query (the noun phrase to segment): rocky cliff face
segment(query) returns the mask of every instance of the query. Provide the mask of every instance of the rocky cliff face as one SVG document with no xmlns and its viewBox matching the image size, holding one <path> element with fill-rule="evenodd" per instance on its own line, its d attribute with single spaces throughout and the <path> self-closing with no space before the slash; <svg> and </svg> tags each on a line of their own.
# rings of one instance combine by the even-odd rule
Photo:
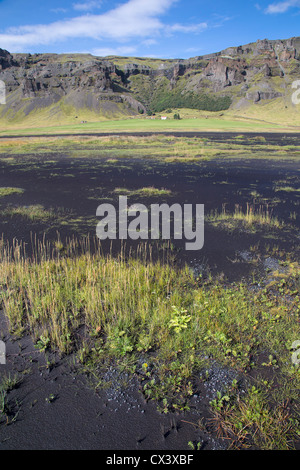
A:
<svg viewBox="0 0 300 470">
<path fill-rule="evenodd" d="M 88 89 L 96 93 L 108 91 L 112 91 L 112 82 L 110 77 L 115 71 L 115 66 L 111 63 L 90 58 L 92 59 L 83 62 L 79 61 L 65 61 L 58 56 L 44 54 L 42 55 L 20 55 L 16 54 L 13 58 L 7 51 L 0 50 L 0 62 L 1 78 L 6 84 L 8 92 L 12 92 L 21 87 L 23 98 L 34 97 L 38 95 L 57 93 L 61 95 L 67 94 L 69 91 L 77 89 Z"/>
<path fill-rule="evenodd" d="M 196 57 L 186 60 L 127 59 L 115 57 L 100 58 L 89 55 L 23 54 L 12 54 L 0 48 L 0 79 L 6 83 L 7 106 L 0 109 L 2 115 L 10 111 L 10 115 L 21 111 L 26 116 L 34 110 L 64 103 L 75 110 L 85 106 L 97 113 L 109 113 L 116 109 L 126 114 L 144 113 L 148 110 L 154 110 L 158 103 L 171 102 L 175 96 L 177 101 L 191 95 L 195 97 L 205 95 L 220 97 L 230 97 L 233 107 L 269 100 L 278 99 L 286 94 L 288 88 L 293 81 L 300 78 L 300 37 L 276 41 L 262 40 L 243 46 L 228 48 L 218 53 Z"/>
<path fill-rule="evenodd" d="M 154 96 L 158 87 L 162 86 L 162 76 L 170 82 L 165 85 L 165 91 L 174 90 L 184 94 L 192 93 L 198 95 L 205 93 L 232 97 L 232 106 L 239 106 L 239 104 L 247 102 L 252 103 L 279 98 L 285 95 L 292 82 L 300 77 L 300 38 L 292 38 L 287 40 L 272 41 L 266 40 L 260 40 L 255 43 L 237 47 L 231 47 L 217 53 L 184 60 L 169 62 L 157 69 L 131 64 L 130 73 L 126 70 L 127 86 L 131 91 L 136 91 L 137 75 L 147 75 L 147 80 L 143 78 L 144 87 L 147 81 L 152 80 L 152 97 Z M 139 91 L 139 98 L 149 104 L 149 99 L 143 98 L 143 89 Z"/>
</svg>

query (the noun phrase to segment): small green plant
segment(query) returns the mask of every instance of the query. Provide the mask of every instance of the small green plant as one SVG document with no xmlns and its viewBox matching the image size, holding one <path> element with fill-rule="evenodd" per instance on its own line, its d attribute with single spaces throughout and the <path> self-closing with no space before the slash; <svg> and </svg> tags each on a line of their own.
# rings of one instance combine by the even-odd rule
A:
<svg viewBox="0 0 300 470">
<path fill-rule="evenodd" d="M 230 402 L 230 396 L 228 395 L 222 395 L 220 391 L 217 392 L 217 397 L 214 399 L 210 401 L 210 405 L 217 411 L 221 411 L 225 406 L 227 404 Z"/>
<path fill-rule="evenodd" d="M 56 395 L 52 393 L 48 396 L 50 397 L 46 397 L 45 401 L 48 403 L 53 403 L 55 401 L 56 397 Z"/>
<path fill-rule="evenodd" d="M 188 443 L 189 448 L 194 451 L 197 450 L 197 451 L 201 450 L 202 444 L 202 442 L 196 442 L 198 443 L 190 441 Z"/>
<path fill-rule="evenodd" d="M 278 368 L 279 367 L 276 359 L 271 355 L 269 355 L 268 360 L 269 358 L 269 362 L 264 362 L 263 361 L 262 366 Z"/>
<path fill-rule="evenodd" d="M 114 350 L 116 355 L 119 356 L 123 357 L 128 353 L 133 351 L 134 347 L 132 343 L 132 339 L 127 335 L 125 330 L 121 330 L 120 331 L 118 327 L 112 329 L 111 333 L 109 334 L 108 341 L 109 347 L 113 350 Z"/>
<path fill-rule="evenodd" d="M 6 392 L 4 390 L 0 389 L 0 418 L 2 413 L 3 414 L 5 413 L 6 405 Z"/>
<path fill-rule="evenodd" d="M 0 386 L 0 422 L 2 417 L 6 417 L 6 424 L 10 424 L 14 422 L 17 418 L 19 410 L 15 411 L 10 405 L 8 399 L 8 395 L 10 391 L 16 388 L 20 383 L 23 377 L 18 374 L 12 375 L 10 374 L 2 376 Z M 17 400 L 15 405 L 18 405 Z"/>
<path fill-rule="evenodd" d="M 142 333 L 139 338 L 137 346 L 137 351 L 142 352 L 142 351 L 146 352 L 150 350 L 152 348 L 152 344 L 151 339 L 149 336 L 149 334 L 143 333 Z"/>
<path fill-rule="evenodd" d="M 49 337 L 45 335 L 41 335 L 37 342 L 35 346 L 35 348 L 41 350 L 39 351 L 44 351 L 49 347 L 50 343 L 50 339 Z"/>
<path fill-rule="evenodd" d="M 235 379 L 232 381 L 231 388 L 233 390 L 237 390 L 238 388 L 238 381 L 239 380 Z"/>
<path fill-rule="evenodd" d="M 7 393 L 14 389 L 15 388 L 19 385 L 22 379 L 20 375 L 18 374 L 12 375 L 9 373 L 8 375 L 4 375 L 1 380 L 0 389 L 1 390 Z"/>
<path fill-rule="evenodd" d="M 174 312 L 172 317 L 168 325 L 170 329 L 174 329 L 175 332 L 178 333 L 187 328 L 188 324 L 191 320 L 191 316 L 187 314 L 187 310 L 181 308 L 180 310 L 177 306 L 172 306 L 173 312 Z"/>
</svg>

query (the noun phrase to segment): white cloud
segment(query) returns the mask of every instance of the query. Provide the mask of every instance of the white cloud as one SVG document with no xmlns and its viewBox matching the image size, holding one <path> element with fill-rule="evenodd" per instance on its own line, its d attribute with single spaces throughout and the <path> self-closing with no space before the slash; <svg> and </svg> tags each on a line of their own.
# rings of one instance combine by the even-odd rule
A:
<svg viewBox="0 0 300 470">
<path fill-rule="evenodd" d="M 81 3 L 77 3 L 73 4 L 73 8 L 78 11 L 88 11 L 92 10 L 96 8 L 100 8 L 102 3 L 102 1 L 92 0 Z"/>
<path fill-rule="evenodd" d="M 56 13 L 66 13 L 68 10 L 64 8 L 62 8 L 58 7 L 60 8 L 55 8 L 50 10 L 51 12 Z"/>
<path fill-rule="evenodd" d="M 268 14 L 284 13 L 293 7 L 299 7 L 300 9 L 300 0 L 287 0 L 283 1 L 270 4 L 265 11 Z"/>
<path fill-rule="evenodd" d="M 196 33 L 201 31 L 206 28 L 206 23 L 201 23 L 187 26 L 179 24 L 171 25 L 164 25 L 160 19 L 160 16 L 167 12 L 178 0 L 127 0 L 126 2 L 102 14 L 86 14 L 72 18 L 54 22 L 49 24 L 26 25 L 14 28 L 10 28 L 4 32 L 0 34 L 0 41 L 1 47 L 13 52 L 21 52 L 40 45 L 47 45 L 74 39 L 87 38 L 98 40 L 112 40 L 123 42 L 138 38 L 143 39 L 152 38 L 165 32 L 166 34 L 175 32 L 184 33 Z M 74 4 L 82 7 L 95 2 L 86 1 L 87 2 Z"/>
<path fill-rule="evenodd" d="M 150 38 L 148 39 L 147 39 L 143 41 L 142 40 L 142 45 L 144 45 L 148 47 L 155 45 L 159 44 L 158 43 L 158 41 L 154 39 Z"/>
<path fill-rule="evenodd" d="M 193 33 L 198 33 L 203 31 L 208 28 L 208 27 L 207 23 L 203 23 L 187 25 L 178 24 L 178 23 L 167 27 L 168 32 L 174 32 Z"/>
</svg>

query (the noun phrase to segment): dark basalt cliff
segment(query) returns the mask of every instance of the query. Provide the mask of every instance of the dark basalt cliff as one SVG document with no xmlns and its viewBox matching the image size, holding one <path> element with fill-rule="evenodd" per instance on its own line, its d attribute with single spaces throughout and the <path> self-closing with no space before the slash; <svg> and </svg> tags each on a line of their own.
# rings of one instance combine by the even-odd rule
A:
<svg viewBox="0 0 300 470">
<path fill-rule="evenodd" d="M 52 113 L 68 108 L 70 112 L 84 108 L 103 115 L 109 115 L 114 113 L 133 114 L 160 111 L 169 107 L 191 107 L 214 111 L 232 107 L 236 108 L 268 100 L 279 99 L 286 95 L 294 80 L 300 79 L 300 37 L 276 41 L 262 40 L 243 46 L 228 48 L 218 53 L 195 57 L 187 60 L 164 60 L 140 58 L 109 57 L 103 58 L 80 54 L 63 55 L 51 54 L 11 54 L 7 51 L 0 49 L 0 80 L 4 81 L 6 89 L 7 103 L 0 108 L 0 115 L 4 116 L 9 112 L 10 118 L 21 113 L 23 117 L 38 109 L 50 107 Z"/>
</svg>

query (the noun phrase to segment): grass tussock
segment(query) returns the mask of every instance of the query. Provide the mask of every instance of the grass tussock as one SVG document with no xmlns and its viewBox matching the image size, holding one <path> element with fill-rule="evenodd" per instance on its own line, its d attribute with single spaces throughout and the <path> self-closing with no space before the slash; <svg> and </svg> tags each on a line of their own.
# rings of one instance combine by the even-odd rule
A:
<svg viewBox="0 0 300 470">
<path fill-rule="evenodd" d="M 240 228 L 252 231 L 255 231 L 259 229 L 280 229 L 284 227 L 284 223 L 274 216 L 268 205 L 259 205 L 258 207 L 254 204 L 247 203 L 245 211 L 239 204 L 235 204 L 235 209 L 233 213 L 227 211 L 224 204 L 221 212 L 216 210 L 210 213 L 207 217 L 207 221 L 215 225 L 231 230 L 240 229 Z"/>
<path fill-rule="evenodd" d="M 0 187 L 0 198 L 12 195 L 13 194 L 23 194 L 24 192 L 25 191 L 21 188 L 11 187 Z"/>
<path fill-rule="evenodd" d="M 1 216 L 8 218 L 17 216 L 32 222 L 41 221 L 46 221 L 57 218 L 58 212 L 52 209 L 47 209 L 43 206 L 39 204 L 32 204 L 34 205 L 24 206 L 19 205 L 17 206 L 8 206 L 0 211 Z"/>
<path fill-rule="evenodd" d="M 290 413 L 290 404 L 292 400 L 283 400 L 270 405 L 268 392 L 270 385 L 266 380 L 258 386 L 252 386 L 244 398 L 228 396 L 213 401 L 213 416 L 212 421 L 217 431 L 217 435 L 226 439 L 231 439 L 231 448 L 251 448 L 254 444 L 258 449 L 269 450 L 285 450 L 293 448 L 292 439 L 297 439 L 299 436 L 299 429 Z M 251 434 L 252 440 L 248 439 Z"/>
<path fill-rule="evenodd" d="M 144 187 L 139 189 L 133 190 L 131 190 L 127 188 L 115 188 L 114 193 L 121 195 L 136 196 L 152 197 L 163 196 L 168 196 L 172 195 L 172 191 L 164 188 L 158 189 L 160 188 L 156 188 L 153 186 L 149 186 L 151 187 Z"/>
<path fill-rule="evenodd" d="M 20 410 L 16 410 L 12 407 L 8 397 L 10 391 L 18 387 L 22 380 L 22 375 L 18 373 L 19 374 L 12 375 L 10 373 L 2 375 L 0 385 L 0 422 L 6 422 L 6 425 L 12 424 L 16 419 Z M 24 370 L 24 375 L 26 372 Z"/>
</svg>

